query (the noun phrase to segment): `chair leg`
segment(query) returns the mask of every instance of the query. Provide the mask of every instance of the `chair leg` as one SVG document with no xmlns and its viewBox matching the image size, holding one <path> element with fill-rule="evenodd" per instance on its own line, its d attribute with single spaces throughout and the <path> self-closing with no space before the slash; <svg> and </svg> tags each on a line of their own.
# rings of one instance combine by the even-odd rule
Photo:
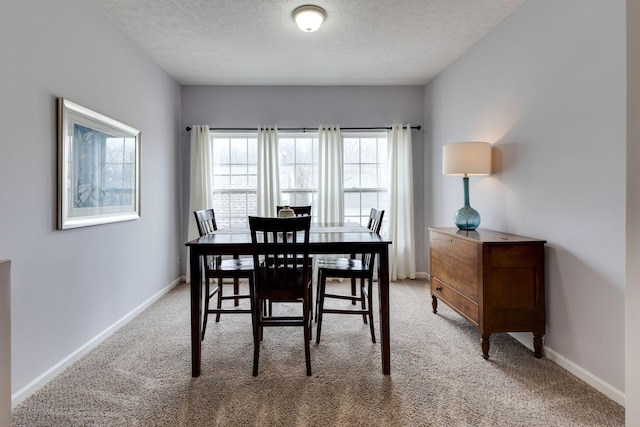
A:
<svg viewBox="0 0 640 427">
<path fill-rule="evenodd" d="M 221 309 L 222 304 L 223 288 L 223 280 L 222 276 L 218 276 L 218 290 L 217 309 Z M 216 313 L 216 322 L 219 322 L 220 318 L 220 312 Z"/>
<path fill-rule="evenodd" d="M 351 302 L 352 302 L 352 306 L 356 304 L 356 280 L 355 278 L 351 278 L 351 295 L 354 297 Z"/>
<path fill-rule="evenodd" d="M 320 277 L 320 273 L 318 273 L 318 276 L 316 290 L 315 315 L 315 321 L 317 324 L 318 318 L 319 306 L 320 290 L 321 286 L 320 284 L 321 280 Z"/>
<path fill-rule="evenodd" d="M 314 317 L 313 306 L 314 306 L 313 299 L 313 288 L 312 284 L 310 284 L 308 290 L 308 302 L 309 300 L 308 309 L 309 317 L 308 322 L 308 326 L 310 330 L 310 334 L 311 333 L 311 329 Z"/>
<path fill-rule="evenodd" d="M 260 345 L 262 330 L 259 324 L 262 317 L 262 301 L 259 300 L 254 303 L 255 311 L 253 318 L 254 351 L 253 364 L 253 370 L 252 375 L 257 377 L 258 373 L 259 361 Z"/>
<path fill-rule="evenodd" d="M 372 341 L 374 344 L 376 343 L 374 325 L 373 317 L 372 292 L 372 279 L 373 278 L 369 277 L 367 301 L 368 305 L 369 322 L 370 326 Z"/>
<path fill-rule="evenodd" d="M 239 280 L 236 276 L 234 279 L 234 295 L 238 295 L 240 293 L 239 290 Z M 239 298 L 235 298 L 234 301 L 234 306 L 239 306 Z"/>
<path fill-rule="evenodd" d="M 209 304 L 210 298 L 209 296 L 210 290 L 209 278 L 207 277 L 205 280 L 205 303 L 203 321 L 202 329 L 201 340 L 204 340 L 206 328 L 208 317 Z"/>
<path fill-rule="evenodd" d="M 316 298 L 318 299 L 318 307 L 316 313 L 317 321 L 316 344 L 319 344 L 321 335 L 321 329 L 323 312 L 324 304 L 324 298 L 326 283 L 326 277 L 322 274 L 320 274 L 318 279 L 320 287 L 320 289 Z"/>
<path fill-rule="evenodd" d="M 311 304 L 309 300 L 308 299 L 308 294 L 303 304 L 304 333 L 305 347 L 306 376 L 311 376 L 310 344 L 309 342 L 311 339 L 310 323 L 310 319 L 309 308 Z"/>
<path fill-rule="evenodd" d="M 362 278 L 360 280 L 360 296 L 361 306 L 362 310 L 366 310 L 365 295 L 364 288 L 365 282 L 364 284 L 365 280 L 366 279 Z M 367 317 L 366 313 L 363 313 L 363 323 L 367 324 Z"/>
</svg>

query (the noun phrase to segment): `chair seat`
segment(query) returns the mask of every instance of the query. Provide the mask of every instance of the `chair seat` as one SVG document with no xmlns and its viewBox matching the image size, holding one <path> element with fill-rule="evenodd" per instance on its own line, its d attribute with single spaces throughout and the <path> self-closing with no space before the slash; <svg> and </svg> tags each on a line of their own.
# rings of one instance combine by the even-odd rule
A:
<svg viewBox="0 0 640 427">
<path fill-rule="evenodd" d="M 250 271 L 254 269 L 253 259 L 249 258 L 241 258 L 237 259 L 225 259 L 221 261 L 217 264 L 214 262 L 210 262 L 210 269 L 214 271 L 216 270 L 231 271 Z"/>
<path fill-rule="evenodd" d="M 294 299 L 303 297 L 307 287 L 304 282 L 304 273 L 302 268 L 294 268 L 290 267 L 274 269 L 269 267 L 259 267 L 256 271 L 259 280 L 264 283 L 263 288 L 257 291 L 258 297 L 262 293 L 266 293 L 270 294 L 272 300 L 285 299 Z"/>
<path fill-rule="evenodd" d="M 342 272 L 343 271 L 352 271 L 357 272 L 368 271 L 369 267 L 368 265 L 363 263 L 360 259 L 342 258 L 328 258 L 326 259 L 318 259 L 317 265 L 318 269 L 322 269 L 326 271 L 334 270 Z"/>
</svg>

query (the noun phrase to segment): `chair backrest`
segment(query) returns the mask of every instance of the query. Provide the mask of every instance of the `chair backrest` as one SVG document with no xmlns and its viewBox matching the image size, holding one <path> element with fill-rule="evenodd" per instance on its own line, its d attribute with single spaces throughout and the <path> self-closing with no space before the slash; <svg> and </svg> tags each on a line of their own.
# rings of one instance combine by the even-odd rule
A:
<svg viewBox="0 0 640 427">
<path fill-rule="evenodd" d="M 199 234 L 201 237 L 205 235 L 212 234 L 217 230 L 217 226 L 215 218 L 215 214 L 213 209 L 207 209 L 194 212 L 196 223 L 198 227 Z"/>
<path fill-rule="evenodd" d="M 295 215 L 296 216 L 311 215 L 311 212 L 312 206 L 310 205 L 306 206 L 289 206 L 289 208 L 293 210 Z M 278 214 L 281 210 L 282 210 L 284 206 L 279 206 L 278 204 L 277 209 Z"/>
<path fill-rule="evenodd" d="M 269 298 L 275 300 L 293 300 L 305 297 L 311 278 L 309 262 L 309 232 L 311 220 L 311 216 L 305 216 L 289 218 L 269 218 L 248 216 L 251 233 L 255 269 L 256 273 L 255 285 L 258 298 Z"/>
<path fill-rule="evenodd" d="M 380 234 L 380 232 L 385 211 L 383 210 L 378 210 L 372 207 L 370 214 L 368 223 L 367 228 L 373 231 L 377 234 Z"/>
<path fill-rule="evenodd" d="M 370 212 L 369 222 L 368 223 L 367 228 L 372 231 L 379 235 L 380 232 L 385 211 L 372 208 Z M 362 253 L 362 262 L 370 267 L 369 269 L 372 273 L 373 271 L 376 253 Z"/>
</svg>

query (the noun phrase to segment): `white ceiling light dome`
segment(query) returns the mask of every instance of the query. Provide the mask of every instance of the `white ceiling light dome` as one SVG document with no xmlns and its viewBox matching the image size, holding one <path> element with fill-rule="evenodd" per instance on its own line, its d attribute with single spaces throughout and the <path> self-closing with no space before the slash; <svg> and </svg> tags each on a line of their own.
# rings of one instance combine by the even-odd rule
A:
<svg viewBox="0 0 640 427">
<path fill-rule="evenodd" d="M 293 18 L 300 29 L 305 32 L 314 32 L 320 27 L 326 18 L 326 14 L 325 10 L 318 6 L 312 5 L 304 5 L 295 9 L 292 14 Z"/>
</svg>

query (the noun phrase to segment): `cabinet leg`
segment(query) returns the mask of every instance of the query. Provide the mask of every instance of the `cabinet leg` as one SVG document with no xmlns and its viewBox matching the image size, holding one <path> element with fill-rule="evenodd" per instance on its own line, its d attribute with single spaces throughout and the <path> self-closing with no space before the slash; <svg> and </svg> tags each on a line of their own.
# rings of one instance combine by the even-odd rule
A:
<svg viewBox="0 0 640 427">
<path fill-rule="evenodd" d="M 436 296 L 432 295 L 432 307 L 433 313 L 437 313 L 437 307 L 438 303 L 437 298 Z"/>
<path fill-rule="evenodd" d="M 482 335 L 481 345 L 482 349 L 483 357 L 486 361 L 489 357 L 489 353 L 490 343 L 489 339 L 490 335 Z"/>
<path fill-rule="evenodd" d="M 534 355 L 537 359 L 542 357 L 542 335 L 536 334 L 535 333 L 533 339 L 534 351 Z"/>
</svg>

